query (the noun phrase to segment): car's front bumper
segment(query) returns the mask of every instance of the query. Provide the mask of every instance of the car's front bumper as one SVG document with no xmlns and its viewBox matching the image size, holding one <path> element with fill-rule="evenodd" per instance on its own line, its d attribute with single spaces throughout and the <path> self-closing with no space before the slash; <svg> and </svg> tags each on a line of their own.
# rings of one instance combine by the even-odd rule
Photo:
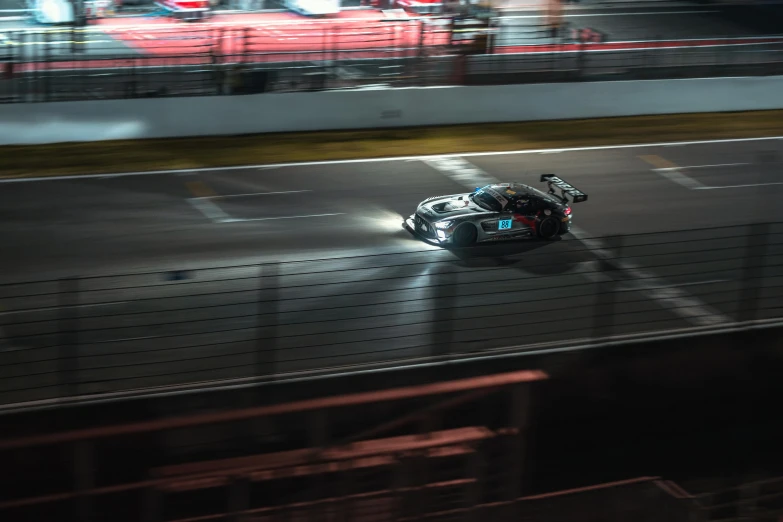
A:
<svg viewBox="0 0 783 522">
<path fill-rule="evenodd" d="M 450 235 L 448 231 L 435 228 L 432 224 L 423 219 L 415 214 L 411 214 L 404 222 L 402 226 L 418 237 L 427 241 L 439 244 L 444 244 L 450 242 Z"/>
</svg>

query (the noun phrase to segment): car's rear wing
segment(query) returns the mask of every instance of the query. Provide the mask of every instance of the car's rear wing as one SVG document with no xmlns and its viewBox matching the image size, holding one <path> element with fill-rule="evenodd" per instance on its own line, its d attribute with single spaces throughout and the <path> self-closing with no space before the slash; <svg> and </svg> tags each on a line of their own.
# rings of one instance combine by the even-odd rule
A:
<svg viewBox="0 0 783 522">
<path fill-rule="evenodd" d="M 542 174 L 540 182 L 547 182 L 549 189 L 549 193 L 552 194 L 566 202 L 568 202 L 566 195 L 573 197 L 573 203 L 577 203 L 585 201 L 589 198 L 587 195 L 562 179 L 553 174 Z M 560 197 L 555 192 L 553 186 L 558 188 L 562 191 Z"/>
</svg>

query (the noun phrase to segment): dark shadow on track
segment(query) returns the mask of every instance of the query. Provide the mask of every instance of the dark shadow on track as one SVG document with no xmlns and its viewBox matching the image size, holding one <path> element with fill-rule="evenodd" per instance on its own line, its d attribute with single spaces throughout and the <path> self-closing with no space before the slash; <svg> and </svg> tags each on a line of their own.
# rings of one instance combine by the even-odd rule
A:
<svg viewBox="0 0 783 522">
<path fill-rule="evenodd" d="M 564 243 L 562 238 L 547 241 L 531 239 L 491 244 L 480 245 L 468 248 L 446 248 L 455 258 L 454 264 L 461 267 L 468 268 L 506 267 L 520 270 L 539 275 L 557 275 L 571 271 L 575 265 L 592 259 L 589 253 L 579 252 L 570 252 L 557 247 Z"/>
<path fill-rule="evenodd" d="M 594 260 L 592 255 L 580 248 L 568 248 L 575 243 L 561 236 L 551 240 L 525 239 L 481 244 L 469 247 L 460 247 L 438 244 L 421 236 L 403 224 L 403 230 L 424 243 L 439 247 L 453 255 L 455 259 L 453 265 L 464 268 L 480 268 L 503 267 L 521 270 L 538 275 L 558 275 L 572 271 L 578 263 Z"/>
</svg>

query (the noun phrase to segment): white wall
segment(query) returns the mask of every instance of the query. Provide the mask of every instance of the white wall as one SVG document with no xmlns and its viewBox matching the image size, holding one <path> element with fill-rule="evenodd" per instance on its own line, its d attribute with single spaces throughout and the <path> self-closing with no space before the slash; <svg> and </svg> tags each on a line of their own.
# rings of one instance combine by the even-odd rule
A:
<svg viewBox="0 0 783 522">
<path fill-rule="evenodd" d="M 783 77 L 742 78 L 638 81 L 464 87 L 448 87 L 211 97 L 164 98 L 136 100 L 96 101 L 0 105 L 0 145 L 211 135 L 229 135 L 289 131 L 344 129 L 605 117 L 655 114 L 783 109 Z"/>
</svg>

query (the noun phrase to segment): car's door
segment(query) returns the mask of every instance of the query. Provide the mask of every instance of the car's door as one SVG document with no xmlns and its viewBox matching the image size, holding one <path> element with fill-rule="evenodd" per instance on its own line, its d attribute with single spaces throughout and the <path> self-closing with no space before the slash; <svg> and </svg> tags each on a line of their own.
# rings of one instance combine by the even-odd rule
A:
<svg viewBox="0 0 783 522">
<path fill-rule="evenodd" d="M 513 207 L 513 215 L 515 235 L 528 235 L 534 233 L 536 224 L 536 217 L 545 204 L 542 201 L 534 196 L 530 196 L 516 201 Z"/>
<path fill-rule="evenodd" d="M 481 220 L 481 227 L 484 233 L 488 237 L 497 237 L 506 234 L 512 225 L 513 218 L 511 213 L 507 211 L 497 212 L 487 213 Z"/>
<path fill-rule="evenodd" d="M 517 218 L 515 211 L 510 207 L 500 212 L 494 213 L 489 217 L 483 218 L 481 224 L 484 233 L 489 237 L 501 238 L 506 237 L 514 237 L 524 235 L 529 232 L 530 227 Z"/>
</svg>

